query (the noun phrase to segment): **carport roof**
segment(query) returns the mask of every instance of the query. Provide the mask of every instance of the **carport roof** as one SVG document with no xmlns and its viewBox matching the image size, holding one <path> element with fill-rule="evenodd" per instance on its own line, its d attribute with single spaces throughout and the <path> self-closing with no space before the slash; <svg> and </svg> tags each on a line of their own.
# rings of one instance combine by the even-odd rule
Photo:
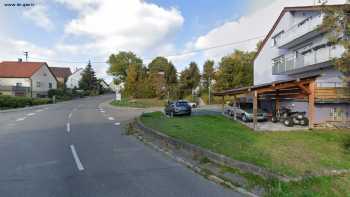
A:
<svg viewBox="0 0 350 197">
<path fill-rule="evenodd" d="M 216 96 L 237 95 L 246 93 L 254 91 L 258 91 L 260 93 L 277 91 L 283 89 L 293 88 L 297 87 L 303 90 L 304 91 L 308 91 L 302 87 L 299 86 L 306 84 L 307 84 L 311 81 L 316 79 L 315 78 L 319 76 L 320 75 L 313 75 L 311 76 L 307 76 L 307 77 L 284 80 L 275 81 L 270 83 L 261 84 L 253 86 L 250 86 L 232 89 L 226 90 L 220 92 L 216 92 L 212 95 Z"/>
</svg>

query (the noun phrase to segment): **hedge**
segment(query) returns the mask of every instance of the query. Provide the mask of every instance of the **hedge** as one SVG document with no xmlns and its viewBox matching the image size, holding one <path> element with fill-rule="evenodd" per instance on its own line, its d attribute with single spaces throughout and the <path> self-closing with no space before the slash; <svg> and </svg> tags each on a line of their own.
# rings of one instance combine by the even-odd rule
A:
<svg viewBox="0 0 350 197">
<path fill-rule="evenodd" d="M 4 95 L 0 95 L 0 109 L 20 108 L 22 107 L 38 105 L 47 104 L 48 104 L 52 101 L 50 99 L 42 98 L 38 98 L 20 97 Z"/>
</svg>

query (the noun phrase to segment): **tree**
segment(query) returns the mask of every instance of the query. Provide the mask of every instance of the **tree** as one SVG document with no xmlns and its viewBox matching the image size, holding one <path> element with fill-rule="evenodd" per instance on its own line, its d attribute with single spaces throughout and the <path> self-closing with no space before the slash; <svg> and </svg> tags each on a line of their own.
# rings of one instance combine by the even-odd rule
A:
<svg viewBox="0 0 350 197">
<path fill-rule="evenodd" d="M 168 92 L 170 95 L 176 86 L 177 82 L 177 73 L 176 69 L 173 64 L 164 57 L 159 56 L 161 57 L 157 57 L 153 60 L 151 62 L 148 66 L 149 72 L 149 81 L 152 88 L 154 92 L 157 97 L 164 97 Z"/>
<path fill-rule="evenodd" d="M 207 90 L 209 86 L 211 80 L 213 79 L 214 75 L 214 61 L 210 60 L 208 60 L 204 63 L 203 67 L 203 71 L 202 78 L 204 82 L 204 88 Z"/>
<path fill-rule="evenodd" d="M 138 57 L 134 54 L 135 53 L 122 51 L 117 54 L 111 54 L 107 62 L 110 66 L 107 72 L 109 74 L 113 76 L 117 79 L 116 82 L 119 83 L 125 81 L 127 74 L 129 65 L 134 65 L 140 67 L 142 67 L 143 61 Z"/>
<path fill-rule="evenodd" d="M 95 75 L 95 73 L 91 65 L 91 64 L 90 60 L 89 62 L 85 69 L 83 70 L 81 79 L 79 82 L 79 88 L 85 91 L 87 91 L 91 93 L 92 91 L 96 91 L 97 89 L 97 79 Z"/>
<path fill-rule="evenodd" d="M 200 79 L 200 75 L 198 67 L 196 63 L 195 62 L 191 62 L 188 68 L 187 68 L 181 72 L 180 77 L 180 88 L 183 96 L 191 94 L 194 89 L 199 85 Z"/>
<path fill-rule="evenodd" d="M 349 1 L 346 2 L 349 4 L 338 6 L 324 6 L 323 11 L 325 14 L 322 25 L 320 27 L 321 31 L 327 32 L 327 36 L 330 44 L 333 45 L 339 45 L 343 46 L 345 50 L 341 57 L 334 59 L 333 64 L 338 70 L 344 74 L 344 79 L 350 88 L 350 39 L 349 41 L 350 35 L 350 8 Z"/>
<path fill-rule="evenodd" d="M 253 84 L 253 66 L 252 62 L 255 52 L 244 52 L 236 50 L 235 52 L 230 55 L 226 56 L 222 58 L 219 64 L 219 68 L 217 76 L 217 82 L 215 85 L 215 90 L 222 90 L 239 87 L 249 86 Z"/>
<path fill-rule="evenodd" d="M 138 80 L 139 73 L 139 69 L 137 65 L 133 64 L 130 64 L 128 67 L 127 72 L 125 84 L 125 88 L 124 93 L 128 96 L 134 97 L 136 91 Z"/>
</svg>

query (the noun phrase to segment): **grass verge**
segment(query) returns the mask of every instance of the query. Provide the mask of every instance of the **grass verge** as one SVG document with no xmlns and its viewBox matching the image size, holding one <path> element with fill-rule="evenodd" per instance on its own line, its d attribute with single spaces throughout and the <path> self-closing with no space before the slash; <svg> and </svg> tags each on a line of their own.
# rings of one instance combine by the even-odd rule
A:
<svg viewBox="0 0 350 197">
<path fill-rule="evenodd" d="M 161 113 L 155 112 L 146 114 L 141 117 L 141 121 L 147 126 L 153 128 L 173 137 L 211 150 L 230 157 L 234 159 L 252 163 L 266 168 L 277 173 L 290 176 L 301 176 L 311 174 L 316 174 L 326 170 L 350 169 L 350 151 L 347 146 L 350 136 L 350 130 L 323 130 L 288 132 L 268 132 L 258 133 L 254 132 L 237 122 L 231 121 L 220 115 L 207 115 L 187 117 L 181 117 L 167 118 Z M 283 183 L 272 180 L 258 181 L 255 184 L 263 185 L 267 190 L 268 196 L 350 196 L 350 175 L 342 175 L 344 176 L 311 178 L 300 182 Z M 249 180 L 258 180 L 254 177 Z"/>
<path fill-rule="evenodd" d="M 120 101 L 113 101 L 110 103 L 114 106 L 123 107 L 133 107 L 140 108 L 157 107 L 161 107 L 165 106 L 165 102 L 164 100 L 154 99 L 123 99 Z"/>
</svg>

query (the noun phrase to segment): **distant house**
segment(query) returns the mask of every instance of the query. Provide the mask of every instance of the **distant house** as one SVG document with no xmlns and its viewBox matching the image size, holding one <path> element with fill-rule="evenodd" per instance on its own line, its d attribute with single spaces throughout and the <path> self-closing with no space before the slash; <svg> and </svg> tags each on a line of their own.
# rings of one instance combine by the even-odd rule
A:
<svg viewBox="0 0 350 197">
<path fill-rule="evenodd" d="M 81 75 L 83 71 L 83 69 L 81 68 L 79 68 L 68 77 L 66 83 L 66 87 L 71 89 L 78 88 L 79 88 L 79 81 L 80 81 L 82 76 Z"/>
<path fill-rule="evenodd" d="M 55 76 L 59 83 L 59 85 L 63 86 L 63 85 L 71 74 L 72 74 L 70 68 L 68 67 L 50 67 L 50 68 L 52 72 Z"/>
<path fill-rule="evenodd" d="M 57 80 L 49 68 L 46 62 L 23 62 L 20 60 L 18 61 L 5 61 L 0 63 L 0 92 L 5 95 L 21 96 L 38 97 L 46 97 L 50 89 L 57 89 Z"/>
</svg>

